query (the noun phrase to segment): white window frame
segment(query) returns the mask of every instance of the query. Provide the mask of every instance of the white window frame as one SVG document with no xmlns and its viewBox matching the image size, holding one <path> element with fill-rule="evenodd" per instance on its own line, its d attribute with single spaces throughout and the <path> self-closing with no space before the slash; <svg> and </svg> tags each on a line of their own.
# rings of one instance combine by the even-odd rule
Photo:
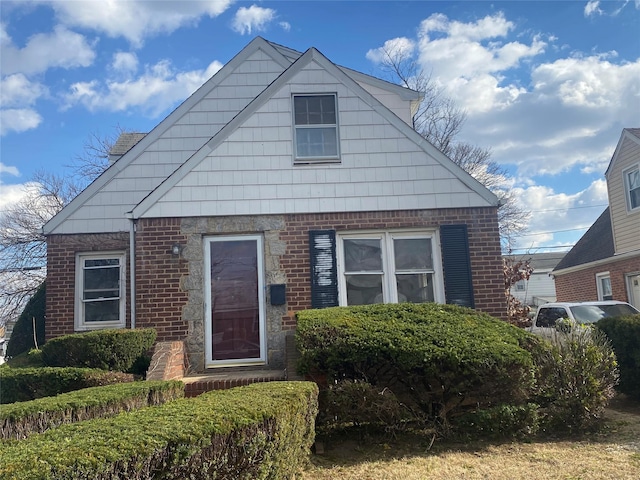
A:
<svg viewBox="0 0 640 480">
<path fill-rule="evenodd" d="M 622 171 L 623 179 L 623 183 L 625 191 L 625 195 L 627 207 L 627 212 L 640 212 L 640 203 L 634 207 L 632 206 L 631 193 L 631 186 L 629 180 L 629 175 L 634 172 L 638 172 L 639 177 L 640 175 L 640 164 L 637 164 L 626 169 Z"/>
<path fill-rule="evenodd" d="M 596 274 L 596 279 L 598 300 L 601 301 L 609 300 L 613 300 L 610 274 L 607 270 L 607 272 L 601 272 Z M 609 293 L 607 296 L 606 293 L 607 293 L 603 284 L 603 280 L 608 280 L 609 286 Z M 606 296 L 612 297 L 611 298 L 605 299 Z"/>
<path fill-rule="evenodd" d="M 109 328 L 124 328 L 126 325 L 126 253 L 121 251 L 111 251 L 107 252 L 98 252 L 76 253 L 76 262 L 75 283 L 76 287 L 75 298 L 75 330 L 80 331 Z M 116 258 L 119 262 L 119 319 L 115 321 L 85 322 L 85 301 L 83 301 L 85 260 L 111 260 Z"/>
<path fill-rule="evenodd" d="M 347 288 L 345 275 L 344 240 L 357 239 L 377 239 L 381 240 L 382 260 L 382 272 L 372 272 L 372 274 L 382 274 L 383 303 L 398 303 L 398 298 L 396 280 L 396 274 L 401 272 L 395 270 L 394 239 L 430 239 L 431 243 L 433 268 L 425 270 L 415 270 L 415 273 L 429 273 L 433 275 L 434 302 L 439 303 L 445 303 L 444 283 L 439 238 L 435 230 L 386 230 L 382 231 L 345 232 L 336 235 L 339 305 L 344 306 L 348 305 L 347 296 Z"/>
<path fill-rule="evenodd" d="M 319 163 L 340 163 L 340 148 L 339 125 L 338 96 L 336 92 L 325 92 L 323 93 L 297 93 L 292 95 L 291 100 L 291 105 L 293 132 L 293 149 L 294 163 L 298 164 Z M 315 97 L 329 96 L 334 97 L 335 115 L 335 123 L 329 124 L 312 124 L 296 125 L 295 98 L 300 97 Z M 336 139 L 336 155 L 320 156 L 303 156 L 298 154 L 297 147 L 298 144 L 297 139 L 299 130 L 312 129 L 314 128 L 334 128 Z"/>
</svg>

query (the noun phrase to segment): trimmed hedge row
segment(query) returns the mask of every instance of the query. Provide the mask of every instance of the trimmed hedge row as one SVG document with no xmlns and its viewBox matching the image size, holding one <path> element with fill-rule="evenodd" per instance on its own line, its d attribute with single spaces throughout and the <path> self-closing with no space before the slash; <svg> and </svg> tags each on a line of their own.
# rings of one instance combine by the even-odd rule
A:
<svg viewBox="0 0 640 480">
<path fill-rule="evenodd" d="M 184 396 L 184 383 L 177 381 L 160 381 L 148 382 L 136 382 L 88 388 L 52 397 L 47 397 L 25 402 L 18 402 L 3 406 L 0 410 L 0 439 L 22 439 L 33 433 L 40 433 L 63 424 L 76 422 L 96 418 L 101 418 L 115 415 L 124 411 L 129 411 L 147 406 L 161 404 Z"/>
<path fill-rule="evenodd" d="M 606 334 L 610 341 L 617 358 L 620 375 L 619 384 L 617 388 L 619 391 L 636 399 L 640 400 L 640 314 L 615 317 L 610 317 L 599 320 L 596 325 L 601 330 Z"/>
<path fill-rule="evenodd" d="M 44 363 L 49 366 L 56 367 L 74 366 L 124 372 L 130 370 L 138 358 L 151 348 L 156 338 L 156 330 L 152 328 L 132 329 L 110 329 L 65 335 L 51 339 L 42 346 L 42 355 Z"/>
<path fill-rule="evenodd" d="M 181 399 L 159 406 L 145 408 L 104 419 L 96 419 L 58 427 L 22 440 L 0 442 L 0 477 L 6 480 L 67 479 L 185 479 L 225 478 L 242 479 L 273 479 L 292 478 L 306 460 L 314 437 L 314 421 L 317 410 L 317 386 L 309 382 L 267 382 L 226 390 L 209 392 L 195 398 Z"/>
<path fill-rule="evenodd" d="M 300 366 L 302 374 L 327 374 L 329 383 L 345 380 L 369 382 L 379 390 L 389 388 L 400 402 L 413 410 L 415 417 L 434 421 L 446 434 L 453 418 L 466 413 L 502 405 L 525 406 L 533 388 L 535 367 L 529 349 L 541 341 L 521 329 L 473 310 L 452 305 L 402 303 L 398 304 L 339 307 L 298 312 L 297 343 L 301 355 Z"/>
<path fill-rule="evenodd" d="M 0 404 L 29 401 L 39 398 L 53 396 L 63 393 L 90 387 L 108 385 L 116 383 L 133 382 L 134 376 L 129 374 L 85 368 L 68 367 L 64 368 L 47 367 L 35 368 L 19 368 L 1 367 L 0 372 Z"/>
</svg>

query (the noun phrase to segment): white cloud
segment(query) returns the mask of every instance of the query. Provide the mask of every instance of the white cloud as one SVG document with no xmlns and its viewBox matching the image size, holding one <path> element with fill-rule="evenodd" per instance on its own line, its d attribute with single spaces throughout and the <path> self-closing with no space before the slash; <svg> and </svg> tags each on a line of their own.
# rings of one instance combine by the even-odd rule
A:
<svg viewBox="0 0 640 480">
<path fill-rule="evenodd" d="M 518 240 L 518 247 L 525 248 L 535 248 L 552 243 L 557 243 L 562 234 L 570 233 L 574 238 L 582 235 L 593 223 L 606 207 L 608 202 L 606 181 L 601 179 L 593 182 L 584 190 L 571 195 L 557 192 L 549 187 L 538 185 L 514 189 L 515 195 L 521 207 L 532 212 L 527 234 Z"/>
<path fill-rule="evenodd" d="M 0 161 L 0 175 L 4 173 L 14 176 L 20 176 L 20 173 L 17 167 L 13 166 L 9 166 L 4 164 Z"/>
<path fill-rule="evenodd" d="M 156 64 L 147 67 L 142 75 L 136 78 L 130 77 L 123 80 L 108 79 L 103 82 L 95 81 L 74 83 L 70 88 L 70 92 L 65 96 L 66 108 L 81 104 L 91 111 L 101 110 L 114 111 L 124 111 L 132 107 L 140 108 L 144 112 L 154 117 L 186 98 L 204 83 L 222 67 L 221 63 L 217 61 L 212 62 L 205 70 L 196 70 L 185 72 L 176 72 L 168 60 L 164 60 Z"/>
<path fill-rule="evenodd" d="M 2 92 L 1 103 L 3 108 L 10 107 L 16 107 L 33 105 L 36 100 L 47 93 L 47 89 L 42 84 L 28 80 L 26 76 L 19 74 L 9 75 L 0 79 L 0 91 Z"/>
<path fill-rule="evenodd" d="M 584 16 L 586 17 L 598 15 L 602 15 L 603 11 L 599 8 L 600 1 L 598 0 L 589 0 L 585 6 L 584 11 Z"/>
<path fill-rule="evenodd" d="M 27 75 L 38 74 L 55 67 L 66 68 L 86 67 L 92 64 L 95 58 L 95 52 L 84 36 L 69 30 L 63 26 L 59 25 L 50 33 L 39 33 L 30 37 L 23 48 L 16 47 L 4 28 L 0 37 L 0 65 L 3 75 L 8 75 L 14 73 L 21 73 Z M 82 3 L 80 2 L 68 2 L 72 3 Z"/>
<path fill-rule="evenodd" d="M 42 122 L 42 118 L 39 113 L 32 109 L 25 108 L 21 109 L 4 109 L 0 111 L 0 135 L 4 135 L 10 132 L 21 132 L 35 128 Z"/>
<path fill-rule="evenodd" d="M 281 22 L 279 22 L 279 26 L 285 31 L 287 32 L 290 31 L 291 27 L 290 23 L 285 21 Z"/>
<path fill-rule="evenodd" d="M 366 58 L 375 63 L 379 63 L 384 62 L 387 58 L 404 57 L 411 57 L 414 53 L 416 45 L 414 41 L 404 37 L 398 37 L 387 41 L 386 41 L 383 46 L 375 49 L 371 49 L 366 53 Z"/>
<path fill-rule="evenodd" d="M 256 5 L 251 5 L 249 8 L 244 7 L 238 8 L 232 23 L 232 29 L 241 34 L 250 34 L 255 31 L 261 31 L 265 29 L 268 23 L 274 20 L 276 16 L 276 11 L 272 9 L 259 7 Z"/>
<path fill-rule="evenodd" d="M 137 47 L 141 47 L 146 37 L 170 33 L 182 27 L 196 24 L 204 15 L 213 18 L 224 12 L 231 4 L 233 0 L 193 0 L 176 2 L 171 1 L 123 0 L 112 0 L 99 2 L 99 14 L 96 13 L 96 2 L 80 1 L 68 1 L 50 2 L 51 7 L 55 10 L 58 19 L 66 25 L 96 30 L 104 33 L 110 37 L 124 37 Z"/>
<path fill-rule="evenodd" d="M 113 59 L 111 67 L 115 70 L 126 74 L 131 73 L 135 73 L 138 67 L 138 59 L 135 53 L 127 52 L 117 52 L 113 55 Z"/>
</svg>

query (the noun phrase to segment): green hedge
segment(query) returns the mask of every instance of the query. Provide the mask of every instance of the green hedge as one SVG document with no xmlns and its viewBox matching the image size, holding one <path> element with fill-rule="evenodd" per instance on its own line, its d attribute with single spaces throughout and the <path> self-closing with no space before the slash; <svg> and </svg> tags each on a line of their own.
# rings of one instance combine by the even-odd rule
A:
<svg viewBox="0 0 640 480">
<path fill-rule="evenodd" d="M 301 372 L 317 378 L 327 375 L 329 383 L 342 380 L 366 381 L 379 389 L 389 388 L 401 402 L 414 410 L 418 416 L 434 420 L 446 434 L 452 418 L 459 415 L 504 404 L 517 406 L 526 404 L 534 383 L 534 368 L 531 353 L 522 347 L 530 348 L 539 341 L 523 330 L 470 309 L 450 305 L 405 303 L 351 307 L 339 307 L 299 312 L 296 339 L 301 357 L 299 365 Z"/>
<path fill-rule="evenodd" d="M 46 289 L 44 281 L 30 299 L 15 324 L 7 345 L 6 356 L 11 358 L 36 347 L 34 343 L 33 318 L 35 322 L 37 348 L 42 346 L 45 342 L 45 309 Z"/>
<path fill-rule="evenodd" d="M 42 348 L 43 359 L 46 365 L 60 367 L 73 366 L 125 372 L 131 369 L 137 359 L 145 354 L 152 346 L 156 337 L 156 331 L 152 328 L 130 330 L 126 329 L 114 329 L 100 330 L 83 333 L 66 335 L 49 340 Z"/>
<path fill-rule="evenodd" d="M 7 366 L 0 368 L 0 404 L 28 401 L 90 387 L 133 381 L 133 375 L 117 372 L 111 372 L 93 369 L 69 367 L 63 368 L 46 367 L 36 368 L 12 368 Z"/>
<path fill-rule="evenodd" d="M 605 318 L 597 322 L 597 327 L 604 332 L 610 341 L 617 358 L 620 377 L 618 391 L 640 400 L 640 314 L 617 317 L 613 317 Z"/>
<path fill-rule="evenodd" d="M 136 382 L 88 388 L 51 397 L 47 397 L 25 402 L 18 402 L 3 406 L 0 410 L 0 438 L 9 439 L 22 439 L 33 433 L 39 433 L 63 424 L 116 415 L 121 412 L 164 403 L 184 396 L 184 383 L 177 381 L 160 381 L 148 382 Z"/>
<path fill-rule="evenodd" d="M 317 410 L 317 386 L 308 382 L 268 382 L 227 390 L 210 392 L 195 398 L 177 400 L 160 406 L 150 407 L 104 419 L 97 419 L 59 427 L 18 441 L 0 442 L 0 478 L 5 480 L 68 479 L 89 479 L 93 480 L 123 478 L 132 480 L 161 478 L 166 479 L 277 479 L 292 478 L 306 460 L 314 437 L 314 420 Z"/>
</svg>

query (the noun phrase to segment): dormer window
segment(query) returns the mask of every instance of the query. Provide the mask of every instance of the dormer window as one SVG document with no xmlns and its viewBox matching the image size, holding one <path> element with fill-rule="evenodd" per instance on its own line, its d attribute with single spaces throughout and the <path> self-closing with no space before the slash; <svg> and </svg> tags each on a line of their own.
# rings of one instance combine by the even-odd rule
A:
<svg viewBox="0 0 640 480">
<path fill-rule="evenodd" d="M 640 166 L 637 165 L 624 173 L 624 180 L 627 199 L 628 209 L 630 211 L 640 208 Z"/>
<path fill-rule="evenodd" d="M 321 94 L 316 95 L 293 95 L 293 108 L 295 137 L 294 142 L 296 163 L 306 163 L 322 161 L 328 161 L 332 162 L 339 161 L 337 113 L 337 99 L 335 94 Z"/>
</svg>

